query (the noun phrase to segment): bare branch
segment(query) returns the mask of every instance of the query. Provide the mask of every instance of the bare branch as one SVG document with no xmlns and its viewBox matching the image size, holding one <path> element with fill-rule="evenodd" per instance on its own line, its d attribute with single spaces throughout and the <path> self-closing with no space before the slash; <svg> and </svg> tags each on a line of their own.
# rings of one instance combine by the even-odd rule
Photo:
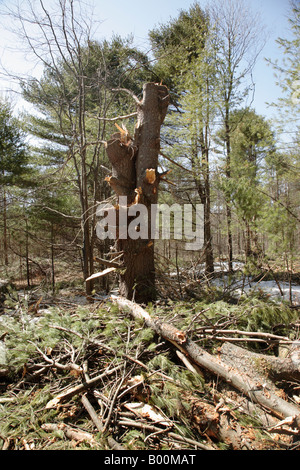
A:
<svg viewBox="0 0 300 470">
<path fill-rule="evenodd" d="M 116 89 L 112 89 L 112 91 L 119 92 L 125 92 L 130 95 L 139 106 L 142 104 L 141 102 L 138 98 L 132 91 L 125 88 L 114 88 Z"/>
<path fill-rule="evenodd" d="M 118 116 L 113 118 L 109 118 L 97 116 L 93 116 L 87 113 L 86 113 L 88 117 L 90 117 L 98 120 L 112 122 L 119 120 L 121 120 L 136 116 L 137 116 L 137 112 L 132 112 L 134 113 L 126 114 L 128 115 Z"/>
</svg>

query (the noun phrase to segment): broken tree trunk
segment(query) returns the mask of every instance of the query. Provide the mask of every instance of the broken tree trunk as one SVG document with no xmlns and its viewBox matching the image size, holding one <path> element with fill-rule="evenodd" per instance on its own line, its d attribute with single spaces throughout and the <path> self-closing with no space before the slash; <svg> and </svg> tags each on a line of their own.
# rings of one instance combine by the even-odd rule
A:
<svg viewBox="0 0 300 470">
<path fill-rule="evenodd" d="M 157 318 L 153 318 L 140 306 L 133 302 L 121 297 L 112 296 L 112 300 L 118 304 L 120 308 L 126 309 L 130 311 L 131 315 L 135 318 L 144 320 L 145 324 L 165 339 L 175 345 L 179 350 L 190 358 L 195 363 L 202 368 L 220 377 L 230 385 L 244 394 L 251 400 L 269 411 L 277 417 L 281 419 L 291 416 L 297 417 L 299 421 L 300 411 L 299 407 L 281 398 L 272 391 L 266 390 L 263 383 L 258 380 L 250 379 L 247 374 L 224 362 L 218 357 L 211 355 L 187 337 L 185 332 L 179 330 L 172 325 L 162 322 Z"/>
<path fill-rule="evenodd" d="M 120 271 L 120 294 L 129 299 L 135 298 L 136 302 L 147 302 L 155 298 L 154 241 L 151 232 L 151 227 L 154 222 L 151 218 L 151 206 L 158 203 L 158 188 L 160 177 L 157 170 L 158 164 L 158 157 L 160 150 L 160 129 L 167 112 L 169 101 L 169 94 L 166 86 L 154 83 L 146 83 L 143 88 L 143 97 L 141 102 L 134 96 L 137 106 L 137 119 L 134 138 L 131 137 L 125 127 L 121 129 L 118 125 L 120 132 L 114 134 L 107 143 L 106 150 L 109 159 L 112 165 L 112 175 L 106 179 L 118 197 L 116 224 L 117 250 L 123 252 L 123 267 Z M 135 219 L 138 214 L 128 215 L 127 209 L 131 206 L 131 214 L 135 213 L 133 205 L 142 204 L 146 212 Z M 130 223 L 133 230 L 134 236 L 127 234 Z M 121 210 L 124 219 L 123 226 L 119 223 Z M 127 198 L 125 207 L 123 197 Z"/>
</svg>

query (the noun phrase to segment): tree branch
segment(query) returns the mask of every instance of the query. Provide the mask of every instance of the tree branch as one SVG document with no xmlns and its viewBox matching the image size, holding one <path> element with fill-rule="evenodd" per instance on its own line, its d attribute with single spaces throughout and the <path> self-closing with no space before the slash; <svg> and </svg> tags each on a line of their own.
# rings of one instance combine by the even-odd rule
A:
<svg viewBox="0 0 300 470">
<path fill-rule="evenodd" d="M 132 91 L 125 88 L 116 88 L 112 89 L 112 91 L 119 92 L 125 92 L 130 95 L 139 106 L 142 104 L 140 100 L 138 98 Z"/>
<path fill-rule="evenodd" d="M 98 116 L 94 116 L 87 113 L 86 112 L 87 116 L 88 116 L 95 119 L 110 122 L 112 122 L 125 119 L 132 117 L 137 116 L 137 112 L 132 112 L 134 113 L 126 114 L 128 115 L 119 116 L 112 118 L 107 118 Z"/>
</svg>

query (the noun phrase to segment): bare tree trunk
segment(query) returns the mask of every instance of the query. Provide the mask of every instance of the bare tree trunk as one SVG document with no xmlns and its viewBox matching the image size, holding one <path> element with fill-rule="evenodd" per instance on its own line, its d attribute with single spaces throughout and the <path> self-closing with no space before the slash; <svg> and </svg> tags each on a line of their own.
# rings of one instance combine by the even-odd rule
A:
<svg viewBox="0 0 300 470">
<path fill-rule="evenodd" d="M 29 254 L 29 242 L 28 227 L 28 223 L 27 218 L 25 218 L 25 222 L 26 232 L 25 237 L 26 235 L 25 243 L 26 261 L 26 268 L 27 282 L 27 286 L 30 287 L 30 273 Z"/>
<path fill-rule="evenodd" d="M 3 239 L 4 259 L 4 263 L 6 267 L 7 267 L 9 263 L 8 258 L 8 250 L 7 231 L 7 204 L 5 187 L 3 187 Z"/>
<path fill-rule="evenodd" d="M 211 230 L 211 215 L 210 204 L 211 200 L 210 193 L 209 164 L 209 154 L 208 131 L 208 126 L 206 125 L 201 134 L 201 150 L 202 154 L 201 165 L 199 163 L 197 145 L 194 151 L 194 155 L 192 159 L 192 167 L 194 175 L 194 179 L 200 200 L 204 208 L 204 247 L 205 269 L 205 274 L 210 276 L 214 271 L 214 261 Z M 203 181 L 201 181 L 199 177 L 201 173 Z"/>
<path fill-rule="evenodd" d="M 137 103 L 137 120 L 134 139 L 130 137 L 126 131 L 114 134 L 107 144 L 107 153 L 112 166 L 112 176 L 107 179 L 117 195 L 127 197 L 127 207 L 138 203 L 143 205 L 147 208 L 148 237 L 133 239 L 128 236 L 124 239 L 120 235 L 123 227 L 117 226 L 117 250 L 123 252 L 123 262 L 124 268 L 120 274 L 120 294 L 129 299 L 135 298 L 137 302 L 147 302 L 155 298 L 155 283 L 154 242 L 151 235 L 151 205 L 157 204 L 158 196 L 159 175 L 157 170 L 160 147 L 160 129 L 165 117 L 169 102 L 168 90 L 166 86 L 153 83 L 146 83 L 143 88 L 143 98 L 140 102 L 135 96 L 134 98 Z M 131 221 L 127 215 L 125 230 Z"/>
<path fill-rule="evenodd" d="M 205 189 L 205 194 L 204 217 L 204 232 L 205 254 L 205 271 L 206 275 L 212 274 L 214 271 L 214 259 L 212 242 L 211 225 L 211 205 L 209 173 L 208 148 L 207 135 L 206 137 L 205 162 L 205 183 L 204 181 Z M 206 135 L 207 133 L 207 127 L 206 129 Z"/>
<path fill-rule="evenodd" d="M 52 292 L 54 295 L 55 291 L 55 270 L 54 251 L 55 236 L 54 233 L 54 225 L 55 224 L 51 223 L 51 276 Z"/>
<path fill-rule="evenodd" d="M 232 213 L 229 201 L 226 201 L 226 207 L 227 229 L 227 238 L 228 260 L 228 268 L 229 272 L 233 272 L 233 251 L 232 228 Z M 230 136 L 229 113 L 229 101 L 226 102 L 225 125 L 225 133 L 226 155 L 226 165 L 225 174 L 228 181 L 231 177 L 231 149 Z"/>
<path fill-rule="evenodd" d="M 220 109 L 223 121 L 225 133 L 225 149 L 226 161 L 225 176 L 228 181 L 231 177 L 231 131 L 230 120 L 232 112 L 237 105 L 240 106 L 242 101 L 249 93 L 247 89 L 242 90 L 241 86 L 251 74 L 259 53 L 262 49 L 264 42 L 262 36 L 262 26 L 258 15 L 254 15 L 247 7 L 246 2 L 240 1 L 215 0 L 214 2 L 210 2 L 209 9 L 210 18 L 215 25 L 218 42 L 217 60 L 216 69 L 217 79 L 220 85 Z M 233 230 L 231 201 L 226 199 L 227 239 L 228 268 L 230 272 L 233 268 Z"/>
</svg>

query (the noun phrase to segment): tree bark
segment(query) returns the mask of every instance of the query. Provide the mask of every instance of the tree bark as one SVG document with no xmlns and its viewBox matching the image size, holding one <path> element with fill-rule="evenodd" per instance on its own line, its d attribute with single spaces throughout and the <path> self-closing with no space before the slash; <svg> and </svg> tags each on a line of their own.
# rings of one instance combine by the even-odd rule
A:
<svg viewBox="0 0 300 470">
<path fill-rule="evenodd" d="M 134 139 L 126 131 L 114 134 L 107 143 L 106 149 L 108 157 L 112 165 L 112 175 L 106 179 L 119 198 L 125 196 L 127 197 L 127 207 L 137 204 L 143 204 L 147 210 L 147 218 L 145 222 L 148 226 L 148 232 L 146 238 L 131 239 L 128 235 L 124 237 L 124 232 L 134 218 L 126 216 L 125 226 L 119 226 L 120 203 L 117 217 L 117 251 L 123 251 L 123 268 L 119 276 L 120 293 L 124 298 L 134 299 L 138 302 L 147 302 L 155 299 L 155 276 L 154 253 L 154 242 L 151 232 L 152 221 L 151 216 L 151 205 L 157 204 L 158 196 L 159 174 L 157 170 L 160 147 L 160 129 L 167 111 L 169 102 L 169 94 L 166 86 L 153 83 L 146 83 L 143 88 L 143 98 L 141 102 L 135 97 L 137 104 L 137 120 Z"/>
<path fill-rule="evenodd" d="M 8 250 L 7 231 L 7 203 L 5 187 L 3 187 L 3 243 L 4 259 L 4 263 L 6 267 L 9 265 L 8 256 Z"/>
<path fill-rule="evenodd" d="M 246 349 L 229 342 L 225 342 L 221 349 L 221 357 L 226 363 L 244 370 L 250 376 L 260 376 L 271 381 L 286 380 L 300 380 L 300 344 L 294 343 L 288 347 L 288 351 L 285 358 L 251 352 Z"/>
<path fill-rule="evenodd" d="M 209 160 L 208 126 L 206 124 L 205 127 L 202 131 L 201 136 L 201 154 L 202 152 L 201 164 L 199 164 L 198 157 L 198 152 L 197 145 L 195 146 L 194 155 L 192 159 L 192 168 L 194 175 L 194 179 L 200 200 L 204 208 L 204 246 L 205 268 L 205 274 L 208 276 L 214 272 L 214 261 L 211 230 L 211 210 L 210 183 Z M 202 178 L 199 176 L 202 175 Z"/>
<path fill-rule="evenodd" d="M 233 250 L 232 227 L 232 213 L 230 203 L 230 201 L 226 200 L 226 208 L 227 230 L 227 238 L 228 260 L 228 268 L 229 272 L 233 272 Z M 226 166 L 225 173 L 226 177 L 229 181 L 231 177 L 231 144 L 230 140 L 231 138 L 230 134 L 229 115 L 229 102 L 226 103 L 225 124 L 225 133 L 226 155 Z"/>
</svg>

